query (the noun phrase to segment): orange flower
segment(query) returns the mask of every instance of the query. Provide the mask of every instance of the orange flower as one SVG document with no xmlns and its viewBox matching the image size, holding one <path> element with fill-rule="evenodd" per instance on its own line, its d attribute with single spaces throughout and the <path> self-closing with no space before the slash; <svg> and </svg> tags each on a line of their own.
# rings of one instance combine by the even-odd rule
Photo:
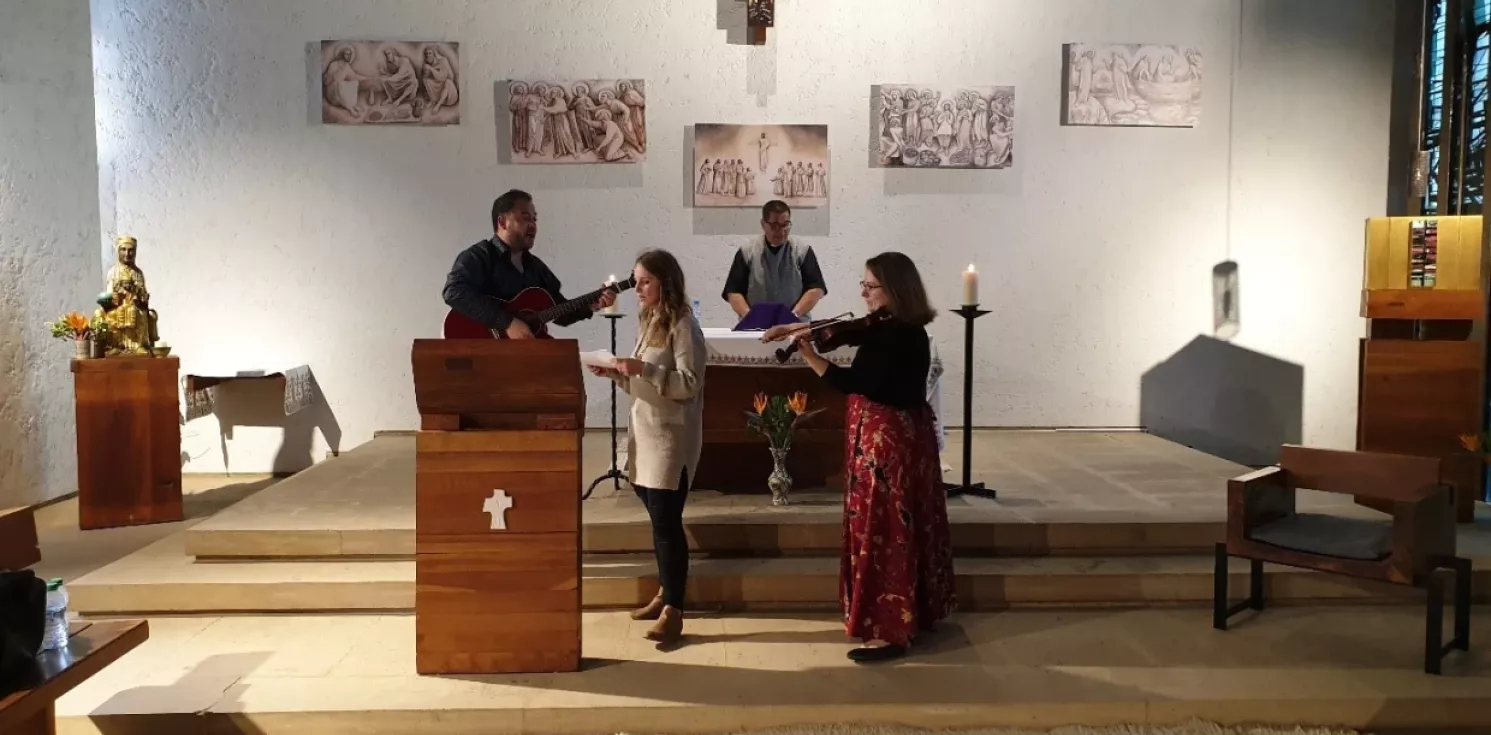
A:
<svg viewBox="0 0 1491 735">
<path fill-rule="evenodd" d="M 1463 434 L 1459 436 L 1459 441 L 1466 450 L 1474 452 L 1482 450 L 1482 441 L 1480 435 L 1470 434 Z"/>
<path fill-rule="evenodd" d="M 804 392 L 795 392 L 789 399 L 788 406 L 792 413 L 796 415 L 802 415 L 807 409 L 808 395 Z"/>
<path fill-rule="evenodd" d="M 754 407 L 757 414 L 763 414 L 767 407 L 769 401 L 765 393 L 757 393 L 754 398 Z"/>
<path fill-rule="evenodd" d="M 83 315 L 77 312 L 68 313 L 64 318 L 65 324 L 76 334 L 81 334 L 88 330 L 89 324 L 89 320 Z"/>
</svg>

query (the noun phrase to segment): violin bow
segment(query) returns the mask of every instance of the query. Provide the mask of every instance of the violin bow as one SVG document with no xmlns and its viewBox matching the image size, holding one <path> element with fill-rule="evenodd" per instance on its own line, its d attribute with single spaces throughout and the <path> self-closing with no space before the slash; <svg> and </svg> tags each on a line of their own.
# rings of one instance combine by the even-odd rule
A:
<svg viewBox="0 0 1491 735">
<path fill-rule="evenodd" d="M 837 324 L 847 321 L 853 318 L 853 313 L 852 311 L 827 319 L 823 320 L 819 323 L 810 325 L 806 330 L 795 330 L 792 334 L 800 334 L 804 331 L 811 332 L 815 331 Z"/>
</svg>

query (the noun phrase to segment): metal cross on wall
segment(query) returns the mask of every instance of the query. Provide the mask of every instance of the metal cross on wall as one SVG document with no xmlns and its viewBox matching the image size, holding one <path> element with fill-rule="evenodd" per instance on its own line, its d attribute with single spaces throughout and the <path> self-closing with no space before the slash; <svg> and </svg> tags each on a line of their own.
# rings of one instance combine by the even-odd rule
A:
<svg viewBox="0 0 1491 735">
<path fill-rule="evenodd" d="M 764 45 L 766 41 L 766 29 L 774 26 L 774 10 L 775 0 L 747 0 L 748 40 L 751 45 Z"/>
</svg>

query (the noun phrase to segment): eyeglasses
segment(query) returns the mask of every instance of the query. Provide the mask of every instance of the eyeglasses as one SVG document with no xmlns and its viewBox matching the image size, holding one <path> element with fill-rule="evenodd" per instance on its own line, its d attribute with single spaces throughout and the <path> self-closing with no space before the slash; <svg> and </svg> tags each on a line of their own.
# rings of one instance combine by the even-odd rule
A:
<svg viewBox="0 0 1491 735">
<path fill-rule="evenodd" d="M 862 281 L 859 284 L 862 291 L 870 291 L 877 290 L 882 288 L 882 284 L 875 284 Z"/>
<path fill-rule="evenodd" d="M 768 227 L 769 227 L 775 230 L 790 230 L 792 226 L 792 222 L 791 221 L 776 223 L 778 222 L 771 222 L 767 221 L 763 223 Z"/>
</svg>

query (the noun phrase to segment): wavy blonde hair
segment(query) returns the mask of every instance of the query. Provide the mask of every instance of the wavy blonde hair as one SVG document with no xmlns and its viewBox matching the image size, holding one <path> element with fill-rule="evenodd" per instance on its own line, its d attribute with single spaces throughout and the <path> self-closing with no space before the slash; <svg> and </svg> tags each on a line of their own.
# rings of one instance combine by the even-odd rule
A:
<svg viewBox="0 0 1491 735">
<path fill-rule="evenodd" d="M 670 252 L 660 249 L 644 251 L 635 262 L 657 280 L 660 288 L 660 298 L 657 306 L 643 310 L 641 316 L 644 323 L 645 344 L 652 347 L 666 346 L 669 335 L 689 308 L 684 274 L 677 260 Z"/>
</svg>

